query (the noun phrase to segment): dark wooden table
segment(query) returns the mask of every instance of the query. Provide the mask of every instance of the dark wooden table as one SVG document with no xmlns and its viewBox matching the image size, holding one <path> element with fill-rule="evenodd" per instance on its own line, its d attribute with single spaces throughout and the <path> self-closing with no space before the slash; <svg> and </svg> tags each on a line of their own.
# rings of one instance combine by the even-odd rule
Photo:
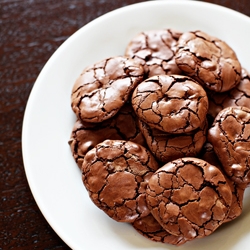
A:
<svg viewBox="0 0 250 250">
<path fill-rule="evenodd" d="M 31 193 L 25 174 L 22 157 L 21 140 L 22 121 L 26 103 L 33 85 L 40 71 L 53 52 L 59 47 L 61 43 L 82 26 L 99 16 L 116 8 L 142 1 L 137 0 L 34 0 L 0 0 L 0 190 L 1 194 L 0 209 L 0 250 L 11 249 L 70 249 L 58 236 L 44 218 L 36 204 Z M 228 7 L 250 16 L 250 0 L 211 0 L 206 2 L 214 3 Z"/>
</svg>

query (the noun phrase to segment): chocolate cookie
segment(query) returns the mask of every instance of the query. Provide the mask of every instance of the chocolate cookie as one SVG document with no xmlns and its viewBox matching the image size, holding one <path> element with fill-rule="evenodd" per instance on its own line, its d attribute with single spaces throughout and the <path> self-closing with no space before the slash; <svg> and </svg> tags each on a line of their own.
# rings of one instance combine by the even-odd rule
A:
<svg viewBox="0 0 250 250">
<path fill-rule="evenodd" d="M 241 65 L 233 49 L 225 42 L 215 37 L 209 35 L 201 31 L 195 31 L 193 32 L 184 32 L 180 37 L 178 41 L 178 48 L 176 54 L 176 63 L 181 70 L 186 74 L 197 80 L 199 82 L 205 87 L 217 92 L 222 92 L 230 90 L 240 82 L 241 74 Z"/>
<path fill-rule="evenodd" d="M 136 113 L 140 119 L 151 127 L 170 133 L 184 133 L 192 131 L 201 126 L 205 121 L 208 108 L 208 101 L 206 93 L 202 87 L 195 81 L 189 77 L 177 75 L 162 75 L 151 77 L 140 83 L 135 89 L 132 96 L 132 105 Z"/>
<path fill-rule="evenodd" d="M 166 164 L 155 172 L 155 174 L 150 178 L 146 192 L 146 197 L 148 206 L 152 214 L 165 230 L 173 235 L 183 237 L 188 240 L 199 238 L 209 235 L 217 229 L 225 220 L 229 212 L 232 200 L 232 195 L 231 190 L 224 176 L 218 168 L 198 158 L 187 157 L 175 160 Z"/>
<path fill-rule="evenodd" d="M 129 141 L 113 140 L 106 140 L 95 147 L 86 154 L 82 166 L 82 176 L 83 182 L 94 204 L 104 211 L 109 216 L 115 220 L 121 222 L 132 222 L 149 214 L 149 212 L 145 198 L 145 191 L 148 181 L 152 175 L 158 168 L 158 164 L 150 152 L 138 144 Z"/>
<path fill-rule="evenodd" d="M 109 119 L 99 123 L 93 123 L 83 122 L 78 119 L 75 123 L 71 134 L 69 142 L 73 156 L 79 168 L 81 168 L 84 157 L 88 151 L 100 143 L 107 139 L 118 140 L 127 140 L 135 142 L 141 145 L 145 146 L 146 144 L 145 140 L 136 122 L 137 118 L 130 104 L 125 104 L 118 112 L 115 116 Z"/>
<path fill-rule="evenodd" d="M 223 168 L 215 152 L 214 151 L 212 144 L 211 144 L 207 142 L 204 145 L 201 152 L 200 157 L 202 159 L 219 168 L 224 175 L 226 180 L 230 187 L 232 192 L 232 203 L 230 207 L 230 210 L 227 217 L 224 222 L 229 222 L 235 219 L 241 215 L 243 207 L 243 200 L 244 192 L 246 188 L 246 184 L 238 184 L 233 181 L 229 178 L 227 176 L 224 172 Z"/>
<path fill-rule="evenodd" d="M 176 48 L 177 42 L 181 34 L 182 33 L 169 29 L 162 29 L 160 30 L 151 30 L 140 33 L 131 40 L 126 49 L 125 55 L 134 59 L 142 64 L 148 77 L 156 75 L 167 74 L 181 74 L 181 70 L 179 68 L 176 64 L 174 59 Z"/>
<path fill-rule="evenodd" d="M 220 161 L 226 174 L 236 183 L 250 185 L 250 109 L 243 107 L 228 107 L 219 112 L 215 119 L 212 127 L 208 131 L 208 141 L 214 146 L 214 150 Z"/>
<path fill-rule="evenodd" d="M 203 125 L 195 130 L 188 133 L 178 134 L 173 134 L 164 132 L 154 128 L 152 128 L 145 123 L 141 121 L 139 122 L 139 126 L 144 136 L 147 143 L 148 147 L 156 158 L 158 160 L 164 163 L 174 160 L 178 158 L 189 156 L 197 156 L 206 140 L 207 128 L 207 122 L 206 119 Z"/>
<path fill-rule="evenodd" d="M 247 70 L 243 68 L 242 70 L 240 83 L 235 87 L 229 91 L 221 93 L 216 92 L 212 91 L 207 92 L 207 94 L 209 98 L 209 107 L 208 114 L 215 118 L 218 113 L 223 109 L 227 107 L 234 106 L 244 106 L 248 108 L 250 108 L 250 75 L 247 71 Z"/>
<path fill-rule="evenodd" d="M 170 234 L 165 230 L 163 228 L 156 220 L 152 215 L 151 213 L 147 216 L 139 219 L 132 223 L 133 227 L 142 235 L 147 238 L 153 241 L 165 243 L 179 246 L 180 245 L 184 244 L 186 242 L 185 238 L 184 238 L 180 236 L 175 236 Z"/>
<path fill-rule="evenodd" d="M 82 73 L 76 81 L 73 87 L 71 98 L 72 109 L 80 120 L 88 122 L 101 122 L 115 115 L 128 99 L 131 93 L 137 85 L 137 84 L 143 80 L 144 75 L 144 71 L 142 66 L 134 60 L 126 57 L 119 56 L 106 59 L 92 65 L 84 69 Z"/>
</svg>

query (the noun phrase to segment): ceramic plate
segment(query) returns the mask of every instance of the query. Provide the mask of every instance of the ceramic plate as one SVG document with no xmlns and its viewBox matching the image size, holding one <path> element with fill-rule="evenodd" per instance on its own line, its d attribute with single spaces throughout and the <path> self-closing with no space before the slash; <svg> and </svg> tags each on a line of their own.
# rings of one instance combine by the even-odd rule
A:
<svg viewBox="0 0 250 250">
<path fill-rule="evenodd" d="M 149 1 L 128 6 L 115 10 L 96 19 L 83 27 L 64 42 L 48 61 L 38 77 L 30 95 L 24 117 L 22 140 L 23 155 L 26 174 L 31 190 L 40 209 L 48 222 L 60 237 L 74 250 L 81 249 L 92 250 L 105 249 L 133 250 L 137 249 L 160 250 L 177 249 L 173 246 L 152 242 L 140 235 L 128 224 L 115 222 L 95 206 L 90 200 L 81 180 L 81 175 L 71 155 L 68 142 L 75 118 L 70 105 L 71 90 L 74 82 L 84 67 L 108 57 L 123 54 L 127 43 L 139 32 L 152 29 L 171 28 L 181 31 L 195 30 L 200 29 L 227 42 L 236 52 L 240 61 L 245 68 L 250 70 L 250 18 L 229 9 L 215 5 L 197 1 Z M 178 250 L 187 249 L 198 250 L 218 249 L 222 250 L 245 249 L 249 246 L 250 234 L 250 193 L 246 191 L 244 199 L 244 210 L 242 215 L 236 220 L 221 227 L 212 235 L 203 239 L 195 240 L 179 247 Z"/>
</svg>

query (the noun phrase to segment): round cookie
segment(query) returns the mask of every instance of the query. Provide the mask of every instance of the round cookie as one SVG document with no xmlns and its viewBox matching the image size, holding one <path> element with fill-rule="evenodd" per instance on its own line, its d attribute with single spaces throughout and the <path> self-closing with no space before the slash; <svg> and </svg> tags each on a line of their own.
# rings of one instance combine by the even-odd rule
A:
<svg viewBox="0 0 250 250">
<path fill-rule="evenodd" d="M 139 120 L 139 126 L 144 136 L 147 143 L 148 147 L 155 157 L 161 162 L 166 163 L 173 160 L 183 157 L 190 156 L 197 156 L 206 140 L 207 128 L 207 123 L 206 119 L 203 125 L 195 130 L 188 133 L 178 134 L 173 134 L 164 132 L 154 128 L 152 128 L 145 123 Z"/>
<path fill-rule="evenodd" d="M 99 144 L 85 155 L 82 167 L 82 179 L 91 199 L 95 205 L 105 212 L 108 216 L 119 222 L 132 222 L 149 214 L 150 213 L 145 200 L 145 192 L 148 181 L 152 175 L 158 168 L 158 164 L 150 152 L 141 145 L 128 141 L 116 140 L 107 140 Z"/>
<path fill-rule="evenodd" d="M 208 141 L 214 146 L 214 150 L 222 165 L 225 172 L 228 176 L 230 178 L 237 183 L 249 185 L 250 183 L 250 109 L 243 107 L 228 107 L 219 112 L 219 113 L 216 117 L 212 126 L 208 131 Z"/>
<path fill-rule="evenodd" d="M 233 49 L 225 42 L 215 37 L 209 35 L 201 31 L 185 32 L 179 37 L 178 46 L 175 59 L 178 66 L 184 73 L 200 82 L 205 87 L 217 92 L 222 92 L 230 90 L 240 82 L 241 74 L 241 65 Z"/>
<path fill-rule="evenodd" d="M 135 89 L 132 95 L 132 105 L 139 119 L 146 123 L 151 127 L 170 133 L 186 133 L 194 130 L 201 126 L 205 121 L 208 108 L 208 99 L 205 90 L 195 81 L 187 76 L 173 75 L 160 75 L 158 76 L 154 76 L 147 79 L 140 83 Z"/>
<path fill-rule="evenodd" d="M 97 144 L 102 142 L 107 139 L 118 140 L 129 140 L 137 143 L 141 145 L 145 146 L 146 144 L 145 140 L 137 124 L 136 120 L 136 116 L 130 104 L 125 104 L 118 112 L 115 116 L 109 119 L 99 123 L 93 123 L 83 122 L 78 119 L 75 123 L 70 137 L 69 144 L 74 158 L 79 168 L 81 168 L 84 157 L 88 151 L 96 146 Z"/>
<path fill-rule="evenodd" d="M 165 243 L 174 245 L 179 246 L 183 244 L 187 241 L 186 239 L 180 236 L 175 236 L 170 234 L 165 230 L 162 227 L 155 219 L 152 215 L 153 214 L 150 214 L 145 217 L 139 219 L 133 222 L 132 225 L 136 231 L 137 231 L 142 235 L 147 238 L 153 241 Z"/>
<path fill-rule="evenodd" d="M 241 215 L 243 207 L 243 200 L 244 192 L 246 188 L 246 184 L 238 184 L 233 181 L 229 178 L 227 176 L 224 172 L 223 168 L 215 152 L 214 151 L 212 144 L 206 142 L 203 147 L 200 156 L 200 158 L 219 168 L 221 170 L 225 177 L 231 189 L 232 193 L 232 203 L 230 207 L 230 210 L 227 217 L 224 222 L 229 222 L 235 219 Z"/>
<path fill-rule="evenodd" d="M 176 48 L 177 42 L 181 34 L 182 33 L 169 29 L 162 29 L 158 30 L 151 30 L 142 32 L 135 36 L 126 47 L 125 55 L 134 59 L 139 62 L 143 65 L 148 78 L 155 75 L 168 74 L 181 74 L 181 70 L 179 68 L 176 64 L 174 59 Z"/>
<path fill-rule="evenodd" d="M 149 181 L 146 191 L 146 198 L 148 206 L 152 214 L 165 230 L 171 234 L 177 236 L 181 236 L 188 240 L 205 237 L 209 235 L 217 229 L 225 220 L 229 212 L 232 199 L 232 195 L 231 190 L 224 176 L 219 169 L 203 160 L 191 157 L 185 157 L 173 161 L 166 164 L 155 172 Z"/>
<path fill-rule="evenodd" d="M 229 91 L 221 93 L 216 92 L 212 91 L 208 91 L 207 94 L 209 98 L 209 107 L 208 114 L 214 118 L 216 117 L 219 112 L 223 109 L 227 107 L 234 106 L 243 106 L 249 108 L 250 108 L 250 75 L 247 71 L 247 70 L 243 68 L 242 70 L 240 83 L 235 87 Z"/>
<path fill-rule="evenodd" d="M 134 60 L 121 56 L 113 57 L 105 59 L 86 68 L 84 70 L 78 78 L 73 86 L 71 98 L 71 105 L 73 110 L 79 119 L 86 122 L 100 122 L 110 118 L 115 115 L 128 99 L 131 93 L 137 85 L 137 84 L 143 80 L 144 75 L 144 71 L 142 66 Z"/>
</svg>

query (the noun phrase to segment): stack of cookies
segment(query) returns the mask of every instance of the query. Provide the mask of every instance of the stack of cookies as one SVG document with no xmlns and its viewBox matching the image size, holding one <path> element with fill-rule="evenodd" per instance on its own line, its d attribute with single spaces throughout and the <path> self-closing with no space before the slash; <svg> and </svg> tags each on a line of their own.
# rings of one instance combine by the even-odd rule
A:
<svg viewBox="0 0 250 250">
<path fill-rule="evenodd" d="M 76 117 L 76 122 L 72 130 L 69 142 L 73 156 L 82 173 L 82 179 L 92 201 L 111 218 L 117 221 L 130 223 L 139 233 L 151 240 L 176 245 L 180 245 L 192 240 L 210 235 L 223 223 L 232 221 L 242 213 L 244 191 L 250 185 L 250 75 L 242 66 L 232 48 L 225 42 L 202 31 L 179 32 L 171 29 L 143 31 L 130 41 L 123 55 L 107 58 L 85 68 L 74 84 L 71 97 L 71 104 Z"/>
</svg>

